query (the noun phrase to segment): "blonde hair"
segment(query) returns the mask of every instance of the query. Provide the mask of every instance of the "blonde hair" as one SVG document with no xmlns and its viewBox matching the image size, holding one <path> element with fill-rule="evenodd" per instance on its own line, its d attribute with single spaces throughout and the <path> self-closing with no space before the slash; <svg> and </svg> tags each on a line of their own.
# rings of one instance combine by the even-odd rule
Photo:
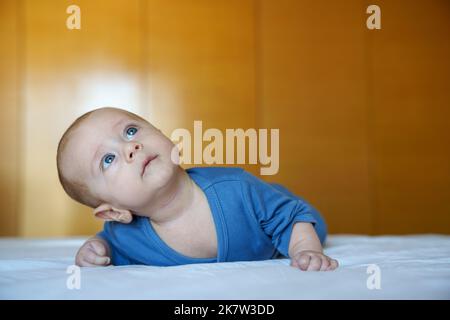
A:
<svg viewBox="0 0 450 320">
<path fill-rule="evenodd" d="M 58 177 L 61 184 L 66 193 L 74 200 L 90 207 L 95 208 L 101 204 L 99 200 L 92 196 L 88 187 L 84 182 L 74 179 L 68 179 L 63 173 L 61 168 L 62 160 L 62 155 L 67 145 L 70 136 L 73 131 L 79 127 L 82 122 L 92 114 L 95 110 L 86 113 L 76 119 L 68 128 L 64 133 L 61 138 L 58 144 L 56 160 L 57 164 Z"/>
</svg>

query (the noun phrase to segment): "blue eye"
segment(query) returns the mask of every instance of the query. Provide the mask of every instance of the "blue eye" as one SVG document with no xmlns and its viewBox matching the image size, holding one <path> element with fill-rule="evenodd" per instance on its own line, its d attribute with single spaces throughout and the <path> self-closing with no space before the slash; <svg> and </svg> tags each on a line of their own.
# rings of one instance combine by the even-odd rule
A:
<svg viewBox="0 0 450 320">
<path fill-rule="evenodd" d="M 111 154 L 106 154 L 102 159 L 102 163 L 101 165 L 103 170 L 108 168 L 114 160 L 115 159 L 115 155 Z"/>
<path fill-rule="evenodd" d="M 126 135 L 127 139 L 131 140 L 133 136 L 137 133 L 138 129 L 135 127 L 132 126 L 127 128 L 125 134 L 126 132 Z"/>
</svg>

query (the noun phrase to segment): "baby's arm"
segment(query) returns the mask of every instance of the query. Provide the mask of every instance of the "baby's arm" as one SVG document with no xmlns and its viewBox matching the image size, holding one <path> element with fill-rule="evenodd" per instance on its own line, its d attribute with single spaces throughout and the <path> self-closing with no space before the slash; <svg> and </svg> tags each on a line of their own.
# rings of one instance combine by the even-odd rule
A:
<svg viewBox="0 0 450 320">
<path fill-rule="evenodd" d="M 75 261 L 76 265 L 83 267 L 106 266 L 110 264 L 111 251 L 106 241 L 98 237 L 92 237 L 85 242 L 81 247 L 77 253 Z"/>
<path fill-rule="evenodd" d="M 336 269 L 338 266 L 338 262 L 334 259 L 332 259 L 323 254 L 322 246 L 312 224 L 308 223 L 299 222 L 294 224 L 289 244 L 289 256 L 291 259 L 291 266 L 298 268 L 304 271 L 328 271 Z"/>
</svg>

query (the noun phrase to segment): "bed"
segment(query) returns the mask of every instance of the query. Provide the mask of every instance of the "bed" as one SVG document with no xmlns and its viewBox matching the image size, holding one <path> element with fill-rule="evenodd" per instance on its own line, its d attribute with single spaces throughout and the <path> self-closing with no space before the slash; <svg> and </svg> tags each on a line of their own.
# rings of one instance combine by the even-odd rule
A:
<svg viewBox="0 0 450 320">
<path fill-rule="evenodd" d="M 211 300 L 220 299 L 384 299 L 450 299 L 450 236 L 438 235 L 384 236 L 333 235 L 328 238 L 325 253 L 339 260 L 341 266 L 334 272 L 303 272 L 289 266 L 289 259 L 278 259 L 254 262 L 240 262 L 186 265 L 173 267 L 131 266 L 92 268 L 75 269 L 69 267 L 78 248 L 85 238 L 45 239 L 24 239 L 4 238 L 0 240 L 0 299 L 207 299 Z M 79 274 L 79 282 L 74 280 Z"/>
</svg>

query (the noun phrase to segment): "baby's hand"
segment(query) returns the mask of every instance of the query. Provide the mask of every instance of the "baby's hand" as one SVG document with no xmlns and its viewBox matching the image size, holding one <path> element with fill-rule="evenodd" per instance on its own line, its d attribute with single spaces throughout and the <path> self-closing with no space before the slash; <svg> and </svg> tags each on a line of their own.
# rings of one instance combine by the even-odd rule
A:
<svg viewBox="0 0 450 320">
<path fill-rule="evenodd" d="M 85 242 L 79 250 L 76 256 L 75 262 L 77 266 L 83 267 L 106 266 L 110 264 L 110 259 L 109 248 L 105 241 L 101 239 L 97 238 L 91 238 Z"/>
<path fill-rule="evenodd" d="M 291 266 L 300 269 L 304 271 L 330 271 L 335 269 L 339 266 L 337 260 L 331 258 L 318 251 L 306 250 L 295 253 L 291 259 Z"/>
</svg>

